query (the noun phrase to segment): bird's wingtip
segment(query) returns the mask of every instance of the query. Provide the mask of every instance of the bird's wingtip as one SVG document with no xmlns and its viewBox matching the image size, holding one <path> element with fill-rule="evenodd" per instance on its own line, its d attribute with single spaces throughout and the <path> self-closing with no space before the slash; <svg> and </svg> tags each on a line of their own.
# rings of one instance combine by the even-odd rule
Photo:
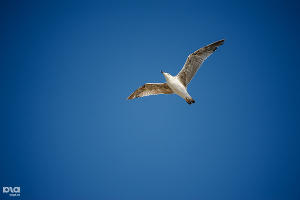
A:
<svg viewBox="0 0 300 200">
<path fill-rule="evenodd" d="M 216 42 L 214 43 L 219 46 L 224 44 L 225 40 L 225 38 L 220 40 Z"/>
<path fill-rule="evenodd" d="M 132 93 L 131 95 L 127 97 L 127 100 L 131 100 L 135 98 L 135 95 Z"/>
</svg>

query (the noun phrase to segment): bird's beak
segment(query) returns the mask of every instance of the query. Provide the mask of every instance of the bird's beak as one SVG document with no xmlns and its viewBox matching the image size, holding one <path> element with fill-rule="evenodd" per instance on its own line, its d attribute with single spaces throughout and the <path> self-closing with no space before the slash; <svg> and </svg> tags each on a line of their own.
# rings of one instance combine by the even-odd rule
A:
<svg viewBox="0 0 300 200">
<path fill-rule="evenodd" d="M 164 73 L 161 69 L 161 73 L 163 74 Z"/>
</svg>

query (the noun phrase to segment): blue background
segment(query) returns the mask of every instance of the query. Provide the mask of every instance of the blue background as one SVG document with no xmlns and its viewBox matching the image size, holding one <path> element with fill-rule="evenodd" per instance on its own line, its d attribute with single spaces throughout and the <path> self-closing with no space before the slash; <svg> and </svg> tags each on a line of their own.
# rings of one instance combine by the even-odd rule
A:
<svg viewBox="0 0 300 200">
<path fill-rule="evenodd" d="M 131 199 L 252 199 L 300 199 L 299 76 L 299 3 L 291 1 L 227 1 L 117 2 L 55 1 L 43 2 L 10 1 L 1 3 L 0 72 L 1 98 L 0 186 L 21 186 L 21 199 Z M 160 73 L 161 69 L 174 75 L 180 70 L 188 55 L 199 48 L 222 38 L 227 41 L 204 64 L 193 80 L 188 90 L 197 103 L 190 106 L 182 99 L 174 95 L 151 96 L 131 101 L 125 100 L 129 94 L 146 82 L 161 82 L 165 79 Z M 8 195 L 0 193 L 1 199 L 9 199 Z"/>
</svg>

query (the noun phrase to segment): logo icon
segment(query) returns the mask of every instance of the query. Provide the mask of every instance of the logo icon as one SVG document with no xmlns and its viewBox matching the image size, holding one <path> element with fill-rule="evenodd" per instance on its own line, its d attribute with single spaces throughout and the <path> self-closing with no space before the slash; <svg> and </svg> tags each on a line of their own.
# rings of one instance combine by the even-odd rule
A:
<svg viewBox="0 0 300 200">
<path fill-rule="evenodd" d="M 3 187 L 3 193 L 5 194 L 9 194 L 9 196 L 20 196 L 20 187 Z"/>
</svg>

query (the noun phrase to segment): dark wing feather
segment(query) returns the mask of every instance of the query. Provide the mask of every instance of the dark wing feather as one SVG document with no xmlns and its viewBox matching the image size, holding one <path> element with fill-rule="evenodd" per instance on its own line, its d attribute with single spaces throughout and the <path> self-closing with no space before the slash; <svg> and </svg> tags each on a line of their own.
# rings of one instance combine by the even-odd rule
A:
<svg viewBox="0 0 300 200">
<path fill-rule="evenodd" d="M 218 41 L 201 48 L 193 53 L 189 55 L 185 63 L 185 64 L 181 70 L 177 75 L 177 76 L 182 83 L 186 86 L 187 86 L 194 76 L 200 67 L 203 62 L 216 50 L 218 46 L 222 45 L 224 42 L 224 40 L 220 40 Z"/>
<path fill-rule="evenodd" d="M 152 95 L 165 94 L 172 94 L 173 92 L 166 83 L 147 83 L 145 84 L 133 92 L 127 99 L 132 99 L 141 97 L 146 96 Z"/>
</svg>

